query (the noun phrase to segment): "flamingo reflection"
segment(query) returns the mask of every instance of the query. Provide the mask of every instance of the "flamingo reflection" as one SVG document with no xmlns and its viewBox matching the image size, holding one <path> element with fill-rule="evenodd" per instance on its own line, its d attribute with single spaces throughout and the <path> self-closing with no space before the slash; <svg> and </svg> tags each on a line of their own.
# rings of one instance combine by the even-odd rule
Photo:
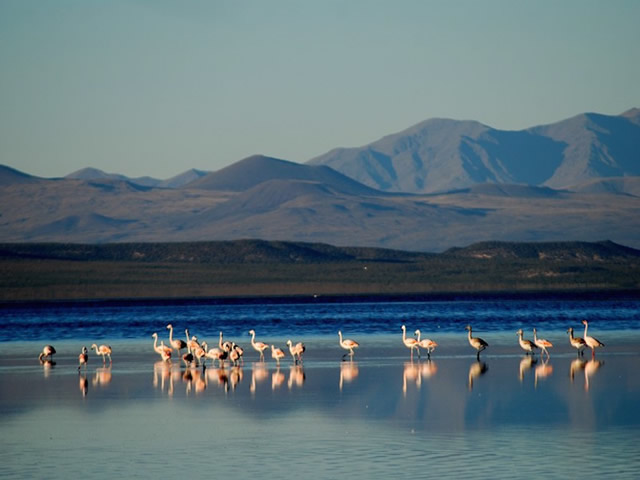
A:
<svg viewBox="0 0 640 480">
<path fill-rule="evenodd" d="M 419 388 L 421 384 L 421 378 L 420 369 L 418 365 L 412 362 L 405 362 L 403 372 L 403 386 L 402 388 L 404 396 L 406 396 L 408 383 L 415 382 L 417 387 Z"/>
<path fill-rule="evenodd" d="M 162 360 L 159 360 L 154 363 L 154 369 L 153 387 L 158 388 L 160 382 L 160 390 L 164 393 L 165 387 L 165 381 L 167 380 L 171 381 L 171 364 Z"/>
<path fill-rule="evenodd" d="M 574 382 L 575 374 L 579 371 L 584 369 L 586 363 L 583 359 L 579 358 L 575 358 L 572 362 L 571 361 L 569 374 L 571 382 L 572 383 Z"/>
<path fill-rule="evenodd" d="M 111 365 L 105 366 L 97 368 L 93 377 L 92 384 L 94 387 L 99 385 L 102 386 L 106 386 L 112 381 Z"/>
<path fill-rule="evenodd" d="M 540 365 L 536 366 L 534 373 L 535 375 L 534 388 L 537 388 L 539 378 L 540 379 L 544 379 L 552 375 L 553 371 L 553 367 L 549 364 L 549 360 L 547 357 L 547 361 L 543 360 Z M 542 355 L 541 356 L 542 359 Z"/>
<path fill-rule="evenodd" d="M 519 379 L 522 384 L 524 379 L 525 373 L 533 367 L 537 362 L 537 361 L 534 357 L 527 354 L 521 360 L 519 366 Z"/>
<path fill-rule="evenodd" d="M 267 379 L 268 375 L 268 370 L 263 360 L 253 363 L 252 370 L 252 375 L 250 389 L 250 393 L 255 393 L 257 384 L 262 382 Z"/>
<path fill-rule="evenodd" d="M 190 369 L 185 371 L 183 378 L 187 385 L 186 388 L 186 393 L 189 394 L 194 389 L 197 395 L 202 392 L 206 389 L 206 382 L 203 376 L 203 371 L 199 369 Z"/>
<path fill-rule="evenodd" d="M 473 388 L 473 384 L 476 379 L 485 374 L 488 370 L 488 365 L 484 362 L 480 361 L 476 361 L 470 365 L 468 376 L 468 387 L 470 392 Z"/>
<path fill-rule="evenodd" d="M 303 369 L 302 365 L 291 365 L 289 374 L 288 383 L 288 388 L 291 389 L 294 385 L 298 387 L 302 387 L 306 379 L 306 376 Z"/>
<path fill-rule="evenodd" d="M 46 360 L 40 359 L 40 362 L 43 367 L 43 372 L 44 378 L 48 378 L 50 376 L 51 370 L 56 364 L 56 362 L 48 359 Z"/>
<path fill-rule="evenodd" d="M 79 388 L 81 392 L 83 397 L 86 397 L 88 393 L 88 380 L 85 372 L 85 374 L 78 373 L 79 379 Z"/>
<path fill-rule="evenodd" d="M 359 371 L 357 363 L 351 362 L 347 362 L 341 363 L 340 372 L 339 389 L 342 390 L 344 383 L 350 383 L 358 377 Z"/>
<path fill-rule="evenodd" d="M 243 367 L 241 366 L 235 366 L 231 368 L 229 377 L 230 381 L 231 387 L 234 391 L 237 386 L 242 381 L 243 377 Z"/>
<path fill-rule="evenodd" d="M 229 382 L 229 377 L 226 370 L 222 366 L 216 369 L 210 368 L 206 370 L 207 376 L 207 380 L 210 382 L 216 382 L 218 386 L 222 388 L 226 392 L 228 392 L 230 387 Z"/>
<path fill-rule="evenodd" d="M 436 362 L 429 359 L 425 362 L 420 363 L 420 373 L 422 379 L 428 379 L 434 376 L 437 372 L 438 368 Z"/>
<path fill-rule="evenodd" d="M 278 366 L 275 372 L 272 373 L 272 390 L 274 390 L 282 386 L 282 385 L 285 381 L 286 378 L 284 374 L 280 371 L 280 367 Z"/>
<path fill-rule="evenodd" d="M 592 358 L 592 359 L 587 362 L 584 367 L 585 385 L 584 384 L 585 391 L 588 391 L 590 386 L 589 381 L 592 376 L 598 371 L 600 367 L 604 365 L 604 361 L 596 360 Z"/>
</svg>

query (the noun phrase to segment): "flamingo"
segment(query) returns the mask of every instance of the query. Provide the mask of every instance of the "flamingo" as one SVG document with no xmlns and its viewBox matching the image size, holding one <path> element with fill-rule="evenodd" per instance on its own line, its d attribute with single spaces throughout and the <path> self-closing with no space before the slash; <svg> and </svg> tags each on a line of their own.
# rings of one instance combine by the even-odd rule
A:
<svg viewBox="0 0 640 480">
<path fill-rule="evenodd" d="M 194 361 L 194 356 L 192 353 L 188 352 L 188 353 L 182 355 L 182 360 L 185 364 L 186 367 L 188 367 L 192 365 Z"/>
<path fill-rule="evenodd" d="M 217 359 L 221 368 L 224 361 L 228 357 L 228 353 L 216 347 L 209 349 L 207 343 L 203 341 L 203 346 L 206 352 L 206 357 L 212 359 L 212 365 L 214 365 Z"/>
<path fill-rule="evenodd" d="M 489 346 L 487 342 L 482 339 L 478 337 L 472 337 L 472 327 L 468 324 L 465 328 L 468 332 L 468 340 L 470 344 L 473 348 L 477 350 L 477 358 L 479 362 L 479 353 Z"/>
<path fill-rule="evenodd" d="M 339 339 L 339 343 L 342 348 L 349 351 L 350 352 L 343 354 L 343 359 L 347 354 L 353 357 L 354 353 L 354 349 L 359 347 L 359 343 L 353 340 L 349 339 L 344 339 L 343 341 L 342 332 L 338 330 Z"/>
<path fill-rule="evenodd" d="M 426 349 L 428 358 L 430 358 L 430 355 L 435 349 L 438 345 L 435 341 L 426 338 L 421 340 L 421 332 L 418 328 L 414 333 L 414 335 L 417 335 L 417 346 Z"/>
<path fill-rule="evenodd" d="M 255 337 L 256 335 L 255 330 L 251 329 L 248 333 L 252 336 L 251 343 L 252 347 L 258 352 L 259 352 L 261 361 L 264 361 L 264 350 L 268 349 L 269 345 L 263 342 L 258 341 L 258 342 L 255 341 Z"/>
<path fill-rule="evenodd" d="M 548 351 L 547 348 L 551 348 L 553 346 L 551 342 L 550 342 L 545 339 L 541 339 L 537 338 L 537 331 L 535 327 L 533 330 L 534 339 L 533 341 L 536 346 L 542 350 L 542 352 L 547 354 L 547 358 L 551 357 Z"/>
<path fill-rule="evenodd" d="M 595 338 L 587 335 L 588 324 L 587 320 L 583 320 L 582 322 L 585 326 L 584 335 L 584 340 L 587 346 L 592 349 L 592 358 L 595 358 L 595 348 L 604 347 L 605 345 L 601 342 Z"/>
<path fill-rule="evenodd" d="M 569 327 L 567 331 L 569 335 L 569 339 L 571 346 L 572 346 L 577 349 L 579 357 L 583 354 L 583 350 L 586 346 L 586 343 L 584 339 L 580 337 L 574 337 L 573 335 L 573 331 L 574 331 L 572 327 Z"/>
<path fill-rule="evenodd" d="M 206 355 L 206 352 L 203 347 L 198 344 L 196 348 L 192 350 L 192 353 L 195 359 L 197 364 L 204 366 L 203 362 Z"/>
<path fill-rule="evenodd" d="M 78 357 L 79 364 L 78 369 L 79 372 L 84 364 L 85 369 L 86 369 L 88 361 L 88 351 L 86 347 L 87 346 L 83 346 L 81 352 Z"/>
<path fill-rule="evenodd" d="M 44 345 L 43 349 L 38 358 L 42 362 L 46 361 L 43 359 L 46 359 L 50 361 L 52 361 L 52 357 L 56 352 L 55 348 L 51 345 Z"/>
<path fill-rule="evenodd" d="M 522 349 L 526 351 L 527 356 L 529 353 L 533 354 L 535 349 L 539 347 L 533 342 L 529 340 L 523 338 L 523 330 L 519 329 L 517 332 L 519 343 Z"/>
<path fill-rule="evenodd" d="M 271 345 L 272 356 L 276 361 L 279 368 L 279 363 L 281 359 L 285 357 L 285 353 L 281 349 L 276 347 L 273 345 Z"/>
<path fill-rule="evenodd" d="M 160 355 L 163 361 L 167 361 L 171 359 L 172 351 L 170 347 L 164 345 L 164 341 L 161 342 L 161 346 L 157 346 L 158 335 L 155 331 L 152 335 L 154 339 L 154 343 L 153 347 L 156 352 Z"/>
<path fill-rule="evenodd" d="M 230 360 L 233 366 L 237 366 L 240 361 L 242 357 L 242 349 L 234 343 L 232 343 L 231 348 L 228 354 Z"/>
<path fill-rule="evenodd" d="M 299 342 L 294 346 L 292 340 L 287 340 L 287 344 L 289 348 L 290 353 L 293 359 L 295 365 L 298 361 L 302 361 L 302 355 L 306 349 L 304 343 Z"/>
<path fill-rule="evenodd" d="M 230 352 L 232 347 L 232 343 L 228 341 L 224 342 L 223 341 L 223 333 L 224 332 L 220 331 L 219 336 L 219 348 L 229 353 Z"/>
<path fill-rule="evenodd" d="M 187 348 L 189 353 L 193 353 L 193 349 L 194 350 L 200 346 L 197 340 L 197 336 L 190 337 L 188 329 L 185 329 L 186 341 Z"/>
<path fill-rule="evenodd" d="M 172 324 L 168 324 L 166 328 L 170 330 L 170 334 L 169 341 L 172 348 L 178 351 L 178 356 L 181 356 L 181 350 L 187 348 L 187 343 L 184 341 L 180 339 L 174 339 L 173 336 L 173 328 Z"/>
<path fill-rule="evenodd" d="M 234 342 L 232 342 L 231 348 L 237 352 L 238 353 L 240 362 L 243 363 L 243 361 L 244 349 L 239 345 Z"/>
<path fill-rule="evenodd" d="M 95 349 L 97 355 L 102 355 L 103 359 L 103 364 L 107 363 L 106 362 L 105 356 L 108 356 L 110 361 L 110 365 L 112 362 L 111 354 L 113 349 L 109 346 L 104 344 L 99 346 L 99 347 L 94 343 L 91 347 L 92 350 Z"/>
<path fill-rule="evenodd" d="M 418 346 L 418 341 L 414 338 L 407 338 L 406 335 L 406 326 L 403 324 L 401 327 L 403 333 L 402 336 L 402 340 L 405 346 L 410 349 L 411 354 L 411 358 L 413 358 L 413 353 L 414 347 L 418 352 L 418 356 L 420 356 L 420 354 Z"/>
<path fill-rule="evenodd" d="M 164 345 L 164 341 L 161 341 L 161 345 L 160 347 L 162 351 L 161 356 L 162 360 L 166 362 L 170 362 L 172 355 L 172 349 L 169 347 Z"/>
</svg>

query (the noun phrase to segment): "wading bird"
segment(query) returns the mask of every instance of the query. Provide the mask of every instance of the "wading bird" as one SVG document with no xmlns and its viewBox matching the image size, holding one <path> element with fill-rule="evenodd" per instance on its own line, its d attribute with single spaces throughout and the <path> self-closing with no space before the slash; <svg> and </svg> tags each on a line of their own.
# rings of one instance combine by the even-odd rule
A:
<svg viewBox="0 0 640 480">
<path fill-rule="evenodd" d="M 88 361 L 88 351 L 85 345 L 84 347 L 83 345 L 81 353 L 78 356 L 79 365 L 78 367 L 78 371 L 80 371 L 82 366 L 86 367 L 84 368 L 86 369 Z"/>
<path fill-rule="evenodd" d="M 435 341 L 426 338 L 421 340 L 421 332 L 418 328 L 414 333 L 417 337 L 417 343 L 418 347 L 423 348 L 426 350 L 428 358 L 430 358 L 430 355 L 435 349 L 438 345 Z"/>
<path fill-rule="evenodd" d="M 52 361 L 52 356 L 56 353 L 56 352 L 55 348 L 51 345 L 45 345 L 42 351 L 39 355 L 39 359 L 42 363 L 46 360 Z"/>
<path fill-rule="evenodd" d="M 281 359 L 285 357 L 285 355 L 284 351 L 279 348 L 278 348 L 273 345 L 271 345 L 272 357 L 273 358 L 275 359 L 278 366 Z"/>
<path fill-rule="evenodd" d="M 535 327 L 533 330 L 533 335 L 534 339 L 533 341 L 536 346 L 541 349 L 543 353 L 546 353 L 548 359 L 550 355 L 547 349 L 553 347 L 552 343 L 548 341 L 545 339 L 541 339 L 537 338 L 537 331 Z"/>
<path fill-rule="evenodd" d="M 517 332 L 519 343 L 522 349 L 528 354 L 530 353 L 533 354 L 535 349 L 538 348 L 536 344 L 529 340 L 523 338 L 523 330 L 519 329 Z"/>
<path fill-rule="evenodd" d="M 196 348 L 200 347 L 200 346 L 195 335 L 190 337 L 188 329 L 185 329 L 186 340 L 187 348 L 189 353 L 193 353 Z"/>
<path fill-rule="evenodd" d="M 97 354 L 102 356 L 103 358 L 103 364 L 107 363 L 106 362 L 106 358 L 104 357 L 108 356 L 110 361 L 110 365 L 112 362 L 111 354 L 113 349 L 109 346 L 104 344 L 99 346 L 99 347 L 94 343 L 91 347 L 92 351 L 94 348 Z"/>
<path fill-rule="evenodd" d="M 574 337 L 573 332 L 574 331 L 572 327 L 569 327 L 567 331 L 569 335 L 569 339 L 571 346 L 572 346 L 577 349 L 579 357 L 583 354 L 583 350 L 586 346 L 586 343 L 584 339 L 580 337 Z"/>
<path fill-rule="evenodd" d="M 487 348 L 489 344 L 481 338 L 477 337 L 472 337 L 472 328 L 469 324 L 465 328 L 468 332 L 468 340 L 470 344 L 477 352 L 477 359 L 479 360 L 480 352 Z"/>
<path fill-rule="evenodd" d="M 420 354 L 418 346 L 418 341 L 414 338 L 407 338 L 406 335 L 406 327 L 404 324 L 401 326 L 402 334 L 402 339 L 403 343 L 406 347 L 410 349 L 410 353 L 412 359 L 413 357 L 413 351 L 415 348 L 418 352 L 418 356 L 420 356 Z"/>
<path fill-rule="evenodd" d="M 160 355 L 163 361 L 167 361 L 171 359 L 172 351 L 170 347 L 164 345 L 163 340 L 160 346 L 157 345 L 158 335 L 155 331 L 152 335 L 154 339 L 154 343 L 153 347 L 156 353 Z"/>
<path fill-rule="evenodd" d="M 226 352 L 217 347 L 209 349 L 207 343 L 203 341 L 203 346 L 206 352 L 206 357 L 212 359 L 212 366 L 214 366 L 217 359 L 219 363 L 219 367 L 222 368 L 223 365 L 228 356 L 228 352 Z"/>
<path fill-rule="evenodd" d="M 264 350 L 268 349 L 269 345 L 265 343 L 260 341 L 256 342 L 255 340 L 255 336 L 256 336 L 255 330 L 251 329 L 248 333 L 252 336 L 251 343 L 252 347 L 260 354 L 260 357 L 261 361 L 264 361 Z"/>
<path fill-rule="evenodd" d="M 166 328 L 170 330 L 170 339 L 169 337 L 170 344 L 173 349 L 177 350 L 179 358 L 181 355 L 181 350 L 187 348 L 187 346 L 186 342 L 180 339 L 174 339 L 173 336 L 173 328 L 172 324 L 168 324 Z"/>
<path fill-rule="evenodd" d="M 341 331 L 338 331 L 339 339 L 339 343 L 342 348 L 349 351 L 343 355 L 343 359 L 346 355 L 350 355 L 353 359 L 354 352 L 354 349 L 359 347 L 359 343 L 353 340 L 349 339 L 343 339 Z"/>
<path fill-rule="evenodd" d="M 287 342 L 288 347 L 295 364 L 302 361 L 302 356 L 306 349 L 304 343 L 300 342 L 293 346 L 293 342 L 289 339 Z"/>
<path fill-rule="evenodd" d="M 592 358 L 596 357 L 595 356 L 595 348 L 604 347 L 605 345 L 601 342 L 595 338 L 587 335 L 588 326 L 588 322 L 585 320 L 581 321 L 585 325 L 584 336 L 584 340 L 586 344 L 592 351 Z"/>
</svg>

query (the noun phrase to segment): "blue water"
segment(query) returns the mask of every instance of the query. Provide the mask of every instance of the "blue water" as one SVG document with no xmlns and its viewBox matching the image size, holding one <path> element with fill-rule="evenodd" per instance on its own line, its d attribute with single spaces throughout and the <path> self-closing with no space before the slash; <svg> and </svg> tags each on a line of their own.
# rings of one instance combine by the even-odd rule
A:
<svg viewBox="0 0 640 480">
<path fill-rule="evenodd" d="M 640 297 L 625 295 L 591 297 L 557 295 L 467 297 L 390 301 L 315 299 L 293 303 L 284 300 L 72 303 L 29 305 L 5 305 L 0 308 L 0 478 L 130 478 L 211 476 L 245 478 L 268 476 L 307 478 L 515 478 L 640 478 Z M 163 363 L 151 347 L 151 333 L 156 332 L 166 340 L 171 322 L 182 339 L 185 327 L 200 338 L 217 339 L 219 330 L 245 345 L 245 363 L 239 366 L 188 368 L 180 362 Z M 250 327 L 281 347 L 288 336 L 307 342 L 304 365 L 294 365 L 289 357 L 279 366 L 269 357 L 262 363 L 248 345 Z M 412 359 L 401 341 L 400 324 L 418 328 L 440 343 L 431 359 Z M 568 343 L 566 329 L 572 325 L 580 336 L 583 318 L 590 322 L 589 331 L 607 345 L 592 359 L 589 351 L 581 359 Z M 529 339 L 534 326 L 555 344 L 548 359 L 524 356 L 514 331 L 522 327 Z M 115 348 L 113 365 L 106 365 L 92 352 L 87 370 L 77 371 L 77 354 L 85 341 L 106 340 Z M 336 333 L 339 328 L 362 344 L 352 361 L 343 361 Z M 479 362 L 465 337 L 467 323 L 490 344 Z M 53 343 L 59 349 L 53 364 L 41 364 L 36 357 L 44 343 Z"/>
<path fill-rule="evenodd" d="M 162 331 L 169 322 L 176 328 L 176 337 L 182 338 L 185 327 L 201 336 L 216 336 L 221 329 L 228 335 L 245 335 L 248 329 L 255 328 L 261 335 L 274 336 L 289 335 L 291 331 L 302 337 L 334 334 L 340 329 L 355 334 L 387 334 L 397 332 L 400 324 L 417 325 L 426 330 L 446 333 L 461 332 L 467 324 L 472 323 L 475 331 L 490 332 L 510 332 L 535 326 L 540 331 L 566 331 L 568 326 L 573 326 L 578 334 L 583 318 L 594 323 L 598 331 L 637 329 L 640 325 L 640 298 L 625 296 L 592 300 L 581 296 L 515 298 L 498 296 L 486 298 L 464 298 L 429 301 L 403 301 L 383 302 L 361 301 L 338 301 L 326 302 L 321 299 L 302 303 L 248 301 L 244 302 L 157 302 L 73 303 L 34 305 L 6 305 L 0 308 L 0 342 L 41 340 L 46 341 L 93 338 L 120 339 L 147 339 L 154 331 Z"/>
</svg>

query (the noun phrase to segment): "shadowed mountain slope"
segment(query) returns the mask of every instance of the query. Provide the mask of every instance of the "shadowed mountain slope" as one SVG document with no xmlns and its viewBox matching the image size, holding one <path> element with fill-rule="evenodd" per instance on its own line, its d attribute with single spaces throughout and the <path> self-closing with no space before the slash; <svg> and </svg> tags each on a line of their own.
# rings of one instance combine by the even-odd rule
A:
<svg viewBox="0 0 640 480">
<path fill-rule="evenodd" d="M 325 184 L 340 192 L 358 195 L 363 194 L 382 194 L 361 184 L 326 166 L 310 166 L 259 155 L 255 155 L 244 159 L 218 171 L 210 173 L 202 178 L 189 184 L 188 188 L 196 188 L 227 191 L 246 191 L 264 182 L 272 180 L 292 180 L 314 182 Z"/>
<path fill-rule="evenodd" d="M 581 115 L 553 124 L 520 131 L 502 131 L 471 121 L 458 121 L 446 119 L 431 119 L 362 147 L 336 149 L 308 161 L 309 165 L 327 165 L 364 184 L 385 191 L 412 193 L 436 192 L 465 188 L 478 183 L 499 183 L 535 185 L 563 188 L 599 177 L 640 176 L 640 110 L 634 108 L 617 117 L 590 113 Z"/>
</svg>

